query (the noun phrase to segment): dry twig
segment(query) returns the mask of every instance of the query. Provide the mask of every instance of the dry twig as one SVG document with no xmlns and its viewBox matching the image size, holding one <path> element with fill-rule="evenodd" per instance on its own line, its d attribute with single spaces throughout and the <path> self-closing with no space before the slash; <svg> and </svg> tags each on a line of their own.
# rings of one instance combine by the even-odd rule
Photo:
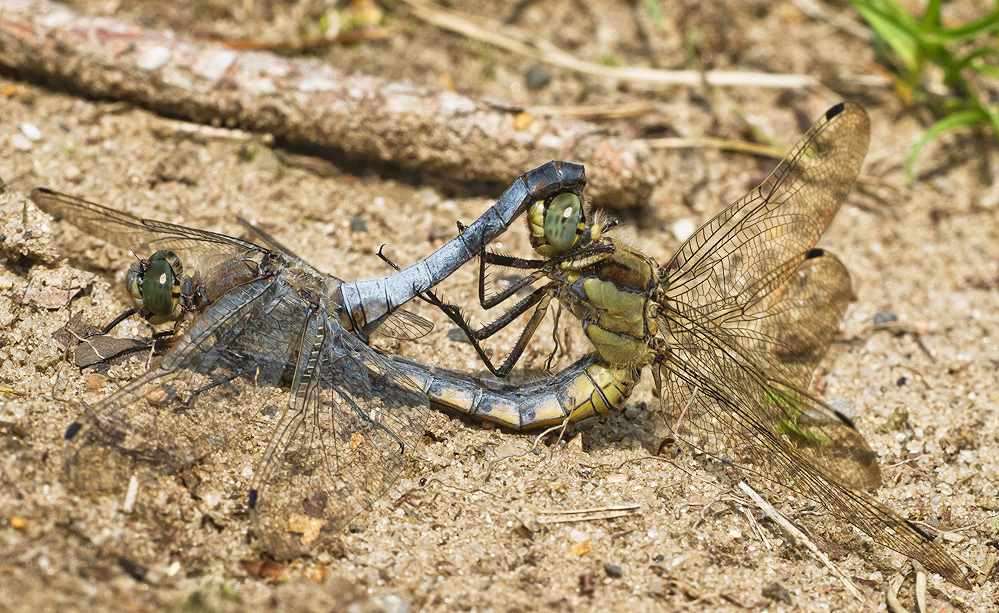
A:
<svg viewBox="0 0 999 613">
<path fill-rule="evenodd" d="M 616 518 L 641 513 L 641 508 L 640 504 L 632 503 L 628 504 L 612 505 L 602 507 L 551 511 L 539 511 L 540 515 L 536 521 L 540 524 L 548 524 L 582 522 Z"/>
<path fill-rule="evenodd" d="M 6 0 L 0 10 L 0 63 L 8 69 L 98 98 L 124 100 L 162 114 L 197 122 L 262 132 L 292 144 L 337 148 L 351 157 L 389 162 L 423 169 L 465 181 L 486 181 L 508 184 L 521 172 L 556 158 L 586 164 L 590 183 L 588 194 L 602 206 L 620 207 L 644 204 L 659 178 L 646 144 L 613 136 L 605 129 L 588 122 L 523 115 L 521 110 L 446 91 L 436 91 L 362 75 L 349 75 L 316 61 L 285 58 L 269 53 L 233 49 L 111 19 L 91 17 L 46 0 Z"/>
<path fill-rule="evenodd" d="M 581 74 L 608 80 L 621 81 L 654 89 L 663 89 L 681 86 L 751 87 L 760 88 L 797 89 L 823 86 L 819 78 L 801 74 L 780 74 L 740 71 L 667 70 L 639 67 L 612 67 L 582 60 L 554 46 L 535 34 L 497 23 L 476 23 L 467 15 L 429 3 L 425 0 L 401 0 L 412 8 L 414 16 L 443 29 L 489 44 L 516 54 Z M 860 75 L 842 80 L 866 86 L 886 88 L 892 85 L 891 81 L 879 76 Z"/>
<path fill-rule="evenodd" d="M 773 520 L 792 536 L 798 539 L 839 579 L 841 584 L 858 600 L 864 603 L 865 599 L 849 578 L 837 567 L 828 558 L 804 533 L 785 518 L 779 512 L 748 485 L 743 481 L 739 481 L 738 487 L 748 496 Z"/>
</svg>

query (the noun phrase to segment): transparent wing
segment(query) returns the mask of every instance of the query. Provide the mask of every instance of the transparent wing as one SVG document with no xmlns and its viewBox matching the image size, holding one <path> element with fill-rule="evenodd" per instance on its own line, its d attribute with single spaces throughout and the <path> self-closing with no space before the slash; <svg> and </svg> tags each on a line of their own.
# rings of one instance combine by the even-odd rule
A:
<svg viewBox="0 0 999 613">
<path fill-rule="evenodd" d="M 669 327 L 670 353 L 656 368 L 662 387 L 661 401 L 664 415 L 677 437 L 704 452 L 775 483 L 794 490 L 824 505 L 831 514 L 860 528 L 880 544 L 917 559 L 957 585 L 967 585 L 967 579 L 947 553 L 923 531 L 859 490 L 880 482 L 876 458 L 853 424 L 796 386 L 764 374 L 738 340 L 707 318 L 697 316 L 696 309 L 686 308 L 671 311 L 661 323 Z"/>
<path fill-rule="evenodd" d="M 423 337 L 433 329 L 433 323 L 418 315 L 404 309 L 398 309 L 392 313 L 379 325 L 376 332 L 381 335 L 402 340 L 413 340 Z M 273 251 L 281 253 L 294 260 L 301 260 L 301 258 L 270 234 L 242 217 L 237 217 L 237 221 L 245 228 L 258 237 L 258 241 L 265 247 Z M 343 282 L 338 278 L 327 274 L 326 277 L 339 285 Z"/>
<path fill-rule="evenodd" d="M 178 255 L 186 268 L 204 271 L 217 267 L 221 262 L 229 261 L 249 251 L 259 251 L 260 247 L 236 238 L 159 221 L 139 218 L 124 212 L 111 209 L 96 203 L 43 188 L 37 188 L 31 192 L 31 199 L 44 211 L 55 217 L 68 221 L 90 235 L 131 251 L 140 257 L 146 257 L 159 250 L 168 249 Z"/>
<path fill-rule="evenodd" d="M 298 255 L 288 248 L 271 234 L 241 216 L 237 216 L 236 221 L 258 239 L 255 242 L 273 251 L 278 252 L 295 259 L 300 259 Z"/>
<path fill-rule="evenodd" d="M 855 180 L 867 151 L 869 138 L 869 122 L 866 112 L 854 103 L 844 103 L 832 107 L 801 139 L 765 181 L 704 225 L 680 248 L 665 268 L 668 298 L 679 297 L 708 317 L 738 309 L 744 297 L 776 290 L 785 284 L 787 278 L 774 273 L 793 274 L 830 222 Z"/>
<path fill-rule="evenodd" d="M 799 265 L 797 257 L 777 268 L 732 302 L 732 308 L 727 311 L 714 310 L 711 316 L 716 326 L 724 329 L 746 352 L 765 374 L 806 390 L 814 372 L 836 334 L 852 295 L 849 273 L 834 254 L 813 248 Z M 684 298 L 673 303 L 675 309 L 691 311 L 691 318 L 705 317 L 701 310 L 683 302 Z M 772 278 L 783 279 L 781 284 L 771 283 Z"/>
<path fill-rule="evenodd" d="M 274 395 L 305 321 L 304 304 L 298 293 L 276 278 L 262 278 L 235 289 L 209 307 L 167 353 L 160 364 L 118 391 L 77 421 L 67 431 L 68 444 L 64 464 L 71 483 L 79 489 L 105 489 L 119 486 L 144 464 L 168 471 L 184 468 L 227 444 Z"/>
<path fill-rule="evenodd" d="M 322 548 L 348 521 L 379 498 L 397 478 L 407 457 L 420 441 L 430 409 L 426 397 L 385 358 L 317 313 L 307 323 L 291 392 L 292 401 L 278 425 L 257 475 L 249 498 L 255 528 L 267 549 L 276 556 L 290 557 Z"/>
<path fill-rule="evenodd" d="M 414 313 L 403 309 L 396 309 L 379 325 L 375 332 L 381 335 L 401 340 L 415 340 L 421 338 L 433 330 L 433 323 Z"/>
</svg>

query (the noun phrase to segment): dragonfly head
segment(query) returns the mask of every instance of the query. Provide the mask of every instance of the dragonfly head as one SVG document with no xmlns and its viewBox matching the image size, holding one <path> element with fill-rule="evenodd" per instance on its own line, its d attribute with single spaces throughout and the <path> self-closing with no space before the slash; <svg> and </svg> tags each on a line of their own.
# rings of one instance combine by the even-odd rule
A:
<svg viewBox="0 0 999 613">
<path fill-rule="evenodd" d="M 564 254 L 578 244 L 586 228 L 586 219 L 582 202 L 578 193 L 565 192 L 548 199 L 535 201 L 528 209 L 527 217 L 532 247 L 542 256 L 551 257 Z"/>
<path fill-rule="evenodd" d="M 131 266 L 126 277 L 126 283 L 133 299 L 142 311 L 149 314 L 148 320 L 155 324 L 175 319 L 181 293 L 180 281 L 183 271 L 183 267 L 177 255 L 168 250 L 161 250 L 154 253 L 151 257 Z"/>
</svg>

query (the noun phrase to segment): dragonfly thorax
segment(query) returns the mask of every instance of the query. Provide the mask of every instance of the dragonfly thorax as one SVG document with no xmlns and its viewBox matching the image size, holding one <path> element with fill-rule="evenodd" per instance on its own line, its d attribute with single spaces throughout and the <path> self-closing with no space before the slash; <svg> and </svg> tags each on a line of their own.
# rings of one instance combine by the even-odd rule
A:
<svg viewBox="0 0 999 613">
<path fill-rule="evenodd" d="M 615 251 L 569 273 L 563 279 L 570 290 L 562 295 L 569 309 L 581 320 L 585 334 L 605 361 L 617 365 L 643 366 L 650 361 L 650 340 L 658 331 L 656 304 L 651 299 L 658 285 L 656 273 L 658 266 L 653 258 L 619 244 L 613 243 Z"/>
<path fill-rule="evenodd" d="M 131 266 L 126 276 L 126 283 L 130 293 L 141 312 L 149 314 L 147 318 L 151 323 L 162 323 L 176 318 L 178 314 L 181 294 L 180 280 L 183 273 L 183 266 L 178 256 L 170 250 L 162 250 L 154 253 L 151 257 Z"/>
</svg>

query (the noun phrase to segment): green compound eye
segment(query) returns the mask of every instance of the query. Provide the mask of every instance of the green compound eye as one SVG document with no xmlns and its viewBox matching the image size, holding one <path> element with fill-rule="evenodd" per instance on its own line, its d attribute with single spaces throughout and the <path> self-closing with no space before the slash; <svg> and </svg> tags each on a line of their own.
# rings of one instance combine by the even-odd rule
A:
<svg viewBox="0 0 999 613">
<path fill-rule="evenodd" d="M 560 195 L 553 199 L 546 212 L 544 226 L 545 237 L 556 253 L 565 253 L 576 243 L 581 233 L 582 206 L 578 196 L 570 193 Z"/>
<path fill-rule="evenodd" d="M 164 260 L 152 260 L 144 274 L 141 285 L 141 292 L 144 305 L 155 315 L 167 316 L 173 311 L 174 305 L 173 290 L 175 283 L 173 271 L 168 262 Z"/>
<path fill-rule="evenodd" d="M 156 318 L 169 318 L 178 304 L 180 296 L 180 278 L 183 269 L 179 259 L 172 251 L 162 250 L 155 253 L 140 265 L 131 267 L 126 278 L 129 290 L 134 299 Z"/>
</svg>

